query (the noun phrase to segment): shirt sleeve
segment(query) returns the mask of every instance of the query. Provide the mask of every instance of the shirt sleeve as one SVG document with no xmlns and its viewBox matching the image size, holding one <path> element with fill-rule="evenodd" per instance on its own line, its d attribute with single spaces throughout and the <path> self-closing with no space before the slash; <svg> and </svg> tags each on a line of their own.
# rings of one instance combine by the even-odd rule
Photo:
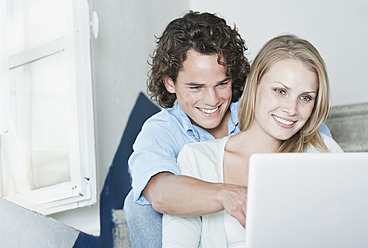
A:
<svg viewBox="0 0 368 248">
<path fill-rule="evenodd" d="M 152 118 L 147 121 L 143 126 L 133 146 L 133 152 L 129 159 L 129 167 L 132 178 L 133 196 L 135 201 L 143 205 L 146 204 L 150 204 L 146 198 L 141 194 L 151 177 L 161 172 L 170 172 L 174 174 L 180 174 L 180 170 L 176 162 L 178 154 L 181 148 L 179 144 L 183 142 L 183 135 L 175 131 L 174 127 L 169 125 L 167 120 Z"/>
<path fill-rule="evenodd" d="M 332 135 L 328 127 L 323 123 L 322 123 L 319 128 L 320 132 L 324 134 L 329 137 L 332 137 Z"/>
</svg>

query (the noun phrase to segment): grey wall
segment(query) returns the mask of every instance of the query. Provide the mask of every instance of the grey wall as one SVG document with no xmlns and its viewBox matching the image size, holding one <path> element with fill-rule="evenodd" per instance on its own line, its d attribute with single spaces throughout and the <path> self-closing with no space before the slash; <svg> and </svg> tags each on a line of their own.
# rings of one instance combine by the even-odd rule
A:
<svg viewBox="0 0 368 248">
<path fill-rule="evenodd" d="M 47 218 L 37 213 L 27 210 L 0 197 L 0 203 L 1 209 L 0 213 L 1 227 L 0 233 L 1 241 L 1 247 L 33 247 L 44 248 L 48 247 L 69 248 L 73 246 L 78 236 L 79 232 L 72 228 L 64 225 L 50 218 Z"/>
</svg>

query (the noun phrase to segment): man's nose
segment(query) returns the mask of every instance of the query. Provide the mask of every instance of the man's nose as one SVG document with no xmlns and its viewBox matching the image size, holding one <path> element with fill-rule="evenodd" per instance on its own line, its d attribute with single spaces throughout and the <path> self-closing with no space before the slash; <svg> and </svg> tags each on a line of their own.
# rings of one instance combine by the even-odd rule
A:
<svg viewBox="0 0 368 248">
<path fill-rule="evenodd" d="M 218 94 L 216 90 L 212 88 L 210 88 L 205 90 L 205 94 L 203 96 L 203 102 L 208 105 L 212 106 L 216 106 L 219 102 L 219 98 Z"/>
</svg>

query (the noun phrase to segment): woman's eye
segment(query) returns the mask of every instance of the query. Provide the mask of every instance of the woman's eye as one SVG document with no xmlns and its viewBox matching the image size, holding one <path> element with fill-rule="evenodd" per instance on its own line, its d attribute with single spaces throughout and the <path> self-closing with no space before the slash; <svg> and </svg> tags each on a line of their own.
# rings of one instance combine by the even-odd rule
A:
<svg viewBox="0 0 368 248">
<path fill-rule="evenodd" d="M 279 94 L 285 94 L 286 92 L 284 90 L 280 89 L 275 89 L 275 92 Z"/>
<path fill-rule="evenodd" d="M 312 99 L 312 97 L 308 96 L 301 96 L 301 98 L 300 96 L 301 100 L 306 101 L 311 101 Z"/>
</svg>

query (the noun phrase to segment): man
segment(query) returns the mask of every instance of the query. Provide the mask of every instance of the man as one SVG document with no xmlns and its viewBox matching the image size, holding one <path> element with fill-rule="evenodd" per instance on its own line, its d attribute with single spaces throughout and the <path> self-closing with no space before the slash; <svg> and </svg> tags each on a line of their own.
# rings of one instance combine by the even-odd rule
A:
<svg viewBox="0 0 368 248">
<path fill-rule="evenodd" d="M 249 71 L 249 64 L 244 54 L 247 49 L 243 40 L 235 28 L 228 26 L 225 20 L 209 13 L 190 12 L 183 17 L 173 20 L 166 28 L 163 34 L 158 40 L 156 49 L 152 58 L 152 67 L 148 84 L 148 88 L 151 98 L 157 101 L 164 109 L 146 121 L 133 147 L 134 151 L 129 161 L 133 189 L 126 198 L 124 210 L 133 247 L 161 247 L 161 213 L 186 216 L 197 216 L 225 210 L 245 226 L 246 188 L 236 185 L 206 182 L 180 175 L 179 167 L 176 163 L 177 155 L 185 144 L 215 139 L 239 132 L 237 113 L 238 100 L 241 95 L 246 77 Z"/>
</svg>

